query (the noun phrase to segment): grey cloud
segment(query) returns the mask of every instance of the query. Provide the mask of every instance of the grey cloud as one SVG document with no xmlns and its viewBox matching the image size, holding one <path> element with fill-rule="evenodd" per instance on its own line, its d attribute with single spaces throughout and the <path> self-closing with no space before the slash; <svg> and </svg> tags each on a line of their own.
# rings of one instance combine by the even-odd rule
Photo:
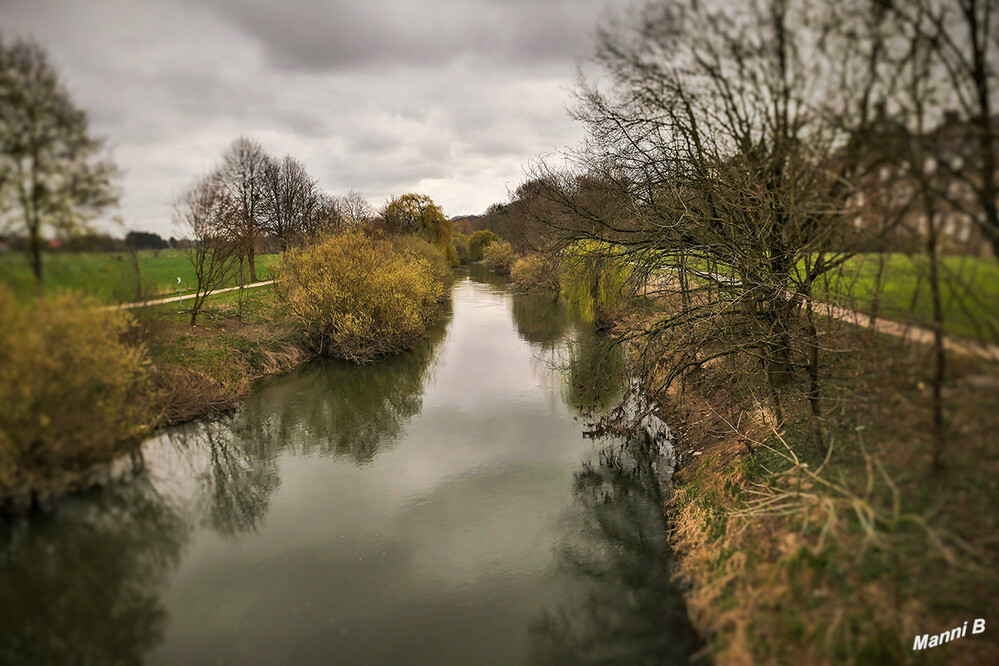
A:
<svg viewBox="0 0 999 666">
<path fill-rule="evenodd" d="M 569 60 L 586 50 L 590 33 L 605 4 L 602 0 L 540 0 L 509 2 L 490 0 L 445 0 L 417 2 L 402 0 L 373 0 L 355 3 L 318 3 L 302 0 L 278 4 L 264 0 L 220 0 L 209 5 L 228 21 L 262 43 L 275 64 L 285 68 L 339 70 L 405 64 L 418 67 L 440 66 L 469 55 L 509 64 L 534 63 L 546 60 Z"/>
<path fill-rule="evenodd" d="M 124 172 L 122 213 L 130 227 L 171 234 L 170 201 L 197 176 L 211 168 L 231 140 L 242 133 L 257 138 L 273 155 L 291 154 L 302 160 L 324 188 L 332 192 L 361 191 L 377 205 L 390 195 L 410 191 L 425 191 L 452 213 L 480 212 L 523 179 L 522 165 L 539 153 L 575 143 L 582 132 L 564 113 L 575 72 L 575 57 L 586 54 L 598 19 L 612 0 L 377 0 L 331 3 L 216 0 L 210 3 L 120 0 L 0 2 L 0 19 L 6 36 L 33 36 L 45 45 L 78 104 L 87 110 L 95 133 L 105 136 Z"/>
</svg>

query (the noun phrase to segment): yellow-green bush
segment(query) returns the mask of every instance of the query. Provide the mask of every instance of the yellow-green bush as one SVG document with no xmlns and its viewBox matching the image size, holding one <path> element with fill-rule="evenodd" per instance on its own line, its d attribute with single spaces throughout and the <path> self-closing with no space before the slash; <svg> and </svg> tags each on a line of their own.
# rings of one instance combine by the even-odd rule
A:
<svg viewBox="0 0 999 666">
<path fill-rule="evenodd" d="M 512 280 L 523 290 L 529 292 L 540 292 L 549 291 L 558 293 L 559 287 L 559 282 L 556 268 L 542 256 L 537 254 L 532 254 L 517 259 L 513 264 L 510 272 Z"/>
<path fill-rule="evenodd" d="M 359 230 L 349 230 L 324 238 L 314 245 L 293 250 L 286 254 L 278 279 L 278 287 L 292 318 L 302 326 L 310 343 L 318 353 L 359 362 L 368 361 L 379 355 L 397 352 L 411 347 L 437 318 L 446 293 L 443 273 L 417 241 L 370 236 Z"/>
<path fill-rule="evenodd" d="M 399 251 L 427 261 L 431 269 L 434 279 L 445 285 L 450 284 L 453 278 L 449 256 L 439 246 L 434 245 L 417 235 L 391 236 L 392 245 Z"/>
<path fill-rule="evenodd" d="M 473 233 L 469 240 L 469 256 L 472 261 L 478 261 L 483 259 L 485 248 L 490 244 L 499 240 L 501 238 L 489 229 L 481 229 Z"/>
<path fill-rule="evenodd" d="M 440 207 L 427 195 L 410 193 L 392 199 L 386 206 L 382 214 L 383 220 L 388 231 L 393 234 L 416 234 L 440 248 L 449 264 L 458 265 L 458 259 L 453 241 L 453 226 L 450 219 L 446 217 Z"/>
<path fill-rule="evenodd" d="M 505 241 L 495 241 L 487 246 L 483 252 L 483 262 L 489 269 L 499 274 L 509 274 L 516 258 L 516 255 L 510 243 Z"/>
<path fill-rule="evenodd" d="M 42 296 L 28 303 L 18 304 L 11 290 L 0 285 L 0 466 L 0 498 L 46 486 L 63 472 L 80 471 L 95 463 L 106 461 L 131 446 L 144 431 L 151 416 L 145 396 L 148 377 L 143 349 L 126 344 L 121 337 L 130 327 L 132 319 L 126 312 L 100 309 L 74 295 Z"/>
</svg>

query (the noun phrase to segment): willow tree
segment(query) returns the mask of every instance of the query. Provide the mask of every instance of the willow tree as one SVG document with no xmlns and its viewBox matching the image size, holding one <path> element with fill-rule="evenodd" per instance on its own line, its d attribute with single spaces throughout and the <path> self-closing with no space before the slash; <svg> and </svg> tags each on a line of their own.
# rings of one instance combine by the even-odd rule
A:
<svg viewBox="0 0 999 666">
<path fill-rule="evenodd" d="M 43 275 L 42 248 L 46 231 L 68 234 L 85 227 L 89 220 L 117 201 L 117 193 L 112 183 L 118 171 L 104 154 L 102 141 L 90 135 L 86 114 L 75 105 L 43 49 L 37 43 L 19 40 L 9 44 L 0 41 L 0 211 L 4 227 L 27 237 L 27 248 L 36 280 L 41 283 Z"/>
<path fill-rule="evenodd" d="M 382 218 L 389 233 L 412 233 L 420 236 L 442 250 L 449 262 L 453 265 L 459 264 L 453 242 L 453 227 L 450 219 L 445 216 L 442 210 L 428 195 L 409 193 L 392 199 L 385 207 L 382 213 Z"/>
</svg>

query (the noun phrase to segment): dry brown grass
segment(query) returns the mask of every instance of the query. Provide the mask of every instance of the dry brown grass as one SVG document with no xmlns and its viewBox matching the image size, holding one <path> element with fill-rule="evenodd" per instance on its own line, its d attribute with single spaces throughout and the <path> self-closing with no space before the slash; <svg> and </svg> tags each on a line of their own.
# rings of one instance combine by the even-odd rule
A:
<svg viewBox="0 0 999 666">
<path fill-rule="evenodd" d="M 987 617 L 998 592 L 999 539 L 994 536 L 999 506 L 999 448 L 993 433 L 999 429 L 996 368 L 964 356 L 953 361 L 946 394 L 950 421 L 948 467 L 942 474 L 932 471 L 925 348 L 847 328 L 832 332 L 826 347 L 843 350 L 827 359 L 826 427 L 835 448 L 825 468 L 808 445 L 807 408 L 799 386 L 785 388 L 786 427 L 775 434 L 773 415 L 757 391 L 754 365 L 729 357 L 688 377 L 682 392 L 674 390 L 667 401 L 673 423 L 679 423 L 678 451 L 684 458 L 667 513 L 673 524 L 679 574 L 689 587 L 687 602 L 692 622 L 710 643 L 710 660 L 720 664 L 999 663 L 999 645 L 981 637 L 969 637 L 935 650 L 912 653 L 914 635 L 939 632 L 975 617 Z"/>
</svg>

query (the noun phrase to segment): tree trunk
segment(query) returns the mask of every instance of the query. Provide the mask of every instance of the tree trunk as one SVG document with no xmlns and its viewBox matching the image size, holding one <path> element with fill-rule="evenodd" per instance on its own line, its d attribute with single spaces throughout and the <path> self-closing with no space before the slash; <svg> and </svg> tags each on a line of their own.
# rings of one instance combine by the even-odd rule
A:
<svg viewBox="0 0 999 666">
<path fill-rule="evenodd" d="M 250 233 L 247 251 L 247 256 L 249 265 L 250 281 L 251 283 L 255 283 L 257 279 L 255 267 L 255 235 Z"/>
<path fill-rule="evenodd" d="M 819 361 L 819 342 L 817 330 L 815 325 L 811 299 L 806 300 L 807 325 L 806 330 L 806 340 L 808 351 L 807 371 L 809 382 L 807 394 L 811 414 L 813 435 L 813 444 L 816 451 L 822 458 L 827 454 L 821 421 L 822 416 L 820 398 Z"/>
<path fill-rule="evenodd" d="M 932 383 L 932 409 L 934 444 L 933 449 L 933 466 L 937 471 L 943 468 L 944 431 L 942 393 L 946 370 L 946 356 L 944 344 L 942 301 L 940 290 L 938 262 L 938 241 L 936 224 L 932 208 L 928 215 L 927 251 L 929 263 L 929 282 L 933 311 L 933 339 L 934 365 Z"/>
<path fill-rule="evenodd" d="M 37 226 L 30 228 L 29 235 L 29 251 L 31 255 L 32 270 L 38 285 L 42 285 L 42 269 L 41 240 Z"/>
</svg>

